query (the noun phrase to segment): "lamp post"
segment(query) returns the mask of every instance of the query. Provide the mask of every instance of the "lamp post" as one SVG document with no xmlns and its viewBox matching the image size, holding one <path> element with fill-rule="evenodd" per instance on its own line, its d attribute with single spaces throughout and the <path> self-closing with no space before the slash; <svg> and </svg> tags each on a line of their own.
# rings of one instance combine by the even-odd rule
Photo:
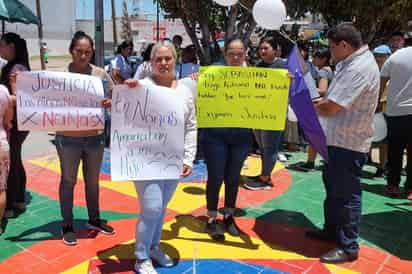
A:
<svg viewBox="0 0 412 274">
<path fill-rule="evenodd" d="M 159 31 L 160 27 L 160 6 L 159 1 L 161 0 L 157 0 L 157 4 L 156 9 L 157 7 L 156 16 L 157 16 L 156 19 L 156 24 L 157 34 L 156 39 L 158 43 L 160 40 L 160 35 Z"/>
<path fill-rule="evenodd" d="M 101 67 L 103 67 L 104 63 L 104 21 L 103 4 L 103 0 L 95 0 L 95 65 Z"/>
</svg>

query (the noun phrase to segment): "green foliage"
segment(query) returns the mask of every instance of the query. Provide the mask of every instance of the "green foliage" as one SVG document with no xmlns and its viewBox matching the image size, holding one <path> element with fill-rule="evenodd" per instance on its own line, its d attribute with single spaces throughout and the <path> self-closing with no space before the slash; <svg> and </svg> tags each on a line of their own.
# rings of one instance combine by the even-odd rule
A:
<svg viewBox="0 0 412 274">
<path fill-rule="evenodd" d="M 374 44 L 381 41 L 386 40 L 391 33 L 401 30 L 406 28 L 407 21 L 412 19 L 412 0 L 340 0 L 336 1 L 322 0 L 285 0 L 288 10 L 288 14 L 298 17 L 302 15 L 305 11 L 321 14 L 330 27 L 344 21 L 353 21 L 361 31 L 366 42 Z"/>
<path fill-rule="evenodd" d="M 408 21 L 412 19 L 412 0 L 338 0 L 334 1 L 326 0 L 284 0 L 288 14 L 292 18 L 298 19 L 308 11 L 317 14 L 321 14 L 330 27 L 344 21 L 353 21 L 362 32 L 365 42 L 375 44 L 387 40 L 391 33 L 405 29 Z M 214 33 L 221 30 L 226 32 L 226 40 L 232 37 L 238 37 L 248 43 L 250 36 L 256 25 L 251 15 L 251 11 L 256 0 L 239 0 L 239 4 L 230 8 L 217 5 L 211 0 L 153 0 L 159 2 L 163 10 L 172 17 L 181 19 L 193 43 L 197 49 L 202 63 L 207 64 L 211 63 L 218 52 L 212 50 L 216 44 Z"/>
</svg>

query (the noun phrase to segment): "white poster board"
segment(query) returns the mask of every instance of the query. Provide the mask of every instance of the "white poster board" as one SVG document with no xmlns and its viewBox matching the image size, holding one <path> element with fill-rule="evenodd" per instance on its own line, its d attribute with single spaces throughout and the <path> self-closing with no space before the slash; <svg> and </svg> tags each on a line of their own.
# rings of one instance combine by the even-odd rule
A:
<svg viewBox="0 0 412 274">
<path fill-rule="evenodd" d="M 131 89 L 124 85 L 118 85 L 113 90 L 111 119 L 111 177 L 112 181 L 135 180 L 178 179 L 182 171 L 184 150 L 184 127 L 183 98 L 172 90 L 168 88 L 151 85 Z"/>
<path fill-rule="evenodd" d="M 17 74 L 16 94 L 18 130 L 45 131 L 76 131 L 85 130 L 104 129 L 104 112 L 102 108 L 102 101 L 104 98 L 104 92 L 102 82 L 99 78 L 87 75 L 63 72 L 40 71 L 22 72 Z"/>
</svg>

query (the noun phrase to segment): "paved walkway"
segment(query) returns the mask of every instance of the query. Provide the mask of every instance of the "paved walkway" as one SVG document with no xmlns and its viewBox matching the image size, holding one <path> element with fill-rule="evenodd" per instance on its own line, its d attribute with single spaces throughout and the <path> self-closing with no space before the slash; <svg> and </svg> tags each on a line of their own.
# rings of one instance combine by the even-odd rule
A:
<svg viewBox="0 0 412 274">
<path fill-rule="evenodd" d="M 199 162 L 192 177 L 181 183 L 169 206 L 163 232 L 162 247 L 176 260 L 176 266 L 170 269 L 158 268 L 159 273 L 315 273 L 412 273 L 412 205 L 408 200 L 387 198 L 383 194 L 384 180 L 367 179 L 375 169 L 367 166 L 363 183 L 363 201 L 364 205 L 361 236 L 361 248 L 360 259 L 353 263 L 336 266 L 322 264 L 317 260 L 318 256 L 333 246 L 309 240 L 304 237 L 304 230 L 322 225 L 322 206 L 324 194 L 319 171 L 304 173 L 286 169 L 279 164 L 274 171 L 275 189 L 253 192 L 241 188 L 238 201 L 238 222 L 244 233 L 240 238 L 228 236 L 225 243 L 214 243 L 204 232 L 205 194 L 205 165 Z M 93 233 L 84 228 L 87 219 L 82 180 L 78 181 L 75 196 L 75 227 L 78 231 L 79 245 L 72 247 L 64 245 L 60 239 L 60 217 L 58 201 L 58 187 L 59 175 L 58 160 L 47 134 L 33 134 L 24 146 L 28 179 L 28 210 L 15 219 L 10 219 L 5 232 L 0 238 L 0 273 L 133 273 L 133 262 L 134 232 L 139 210 L 133 185 L 129 182 L 114 183 L 109 180 L 109 151 L 106 152 L 101 174 L 101 203 L 102 217 L 117 229 L 117 235 L 107 236 Z M 261 163 L 257 158 L 250 158 L 243 174 L 256 175 Z M 302 153 L 294 153 L 286 165 L 301 160 L 306 156 Z"/>
</svg>

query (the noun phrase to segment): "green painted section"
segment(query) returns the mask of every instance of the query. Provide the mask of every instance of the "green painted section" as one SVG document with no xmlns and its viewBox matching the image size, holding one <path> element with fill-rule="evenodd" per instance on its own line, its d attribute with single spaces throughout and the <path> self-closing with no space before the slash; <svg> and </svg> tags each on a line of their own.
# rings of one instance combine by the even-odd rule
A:
<svg viewBox="0 0 412 274">
<path fill-rule="evenodd" d="M 60 210 L 58 201 L 53 200 L 45 196 L 39 195 L 29 191 L 28 209 L 17 218 L 8 220 L 5 232 L 0 237 L 0 262 L 20 251 L 31 246 L 36 243 L 46 240 L 60 238 L 61 222 Z M 80 230 L 84 228 L 88 219 L 87 210 L 88 209 L 74 206 L 73 212 L 75 220 L 74 224 L 75 230 Z M 113 221 L 136 218 L 137 214 L 113 212 L 107 211 L 101 211 L 101 219 Z"/>
<path fill-rule="evenodd" d="M 365 166 L 362 182 L 363 194 L 363 212 L 361 227 L 361 243 L 376 247 L 384 250 L 403 259 L 412 260 L 412 245 L 410 244 L 412 239 L 412 202 L 405 199 L 390 198 L 384 195 L 384 189 L 386 182 L 385 178 L 374 179 L 370 179 L 376 169 L 372 166 Z M 292 185 L 285 194 L 278 198 L 243 210 L 246 217 L 255 218 L 277 224 L 282 224 L 306 228 L 322 227 L 323 223 L 323 202 L 325 194 L 320 171 L 307 172 L 300 172 L 289 169 L 289 172 L 292 176 Z M 292 158 L 285 164 L 295 163 L 305 159 L 306 155 L 302 153 L 294 153 Z M 318 167 L 322 164 L 318 163 Z"/>
</svg>

